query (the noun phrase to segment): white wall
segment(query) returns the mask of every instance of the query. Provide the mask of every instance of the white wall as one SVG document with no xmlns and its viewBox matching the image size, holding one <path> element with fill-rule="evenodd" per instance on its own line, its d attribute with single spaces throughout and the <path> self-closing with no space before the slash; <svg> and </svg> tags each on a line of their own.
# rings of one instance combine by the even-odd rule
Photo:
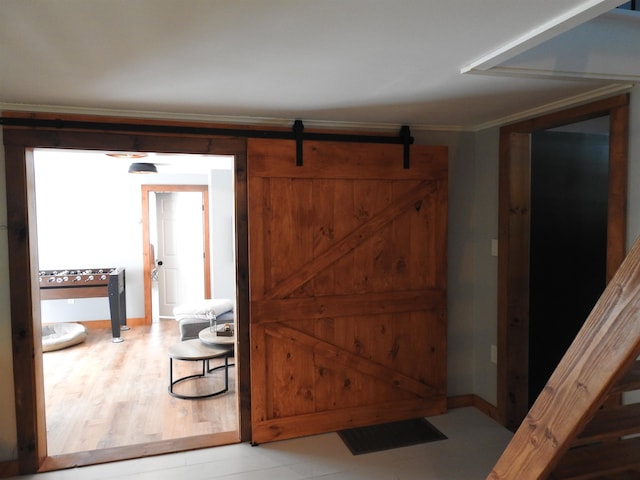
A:
<svg viewBox="0 0 640 480">
<path fill-rule="evenodd" d="M 34 156 L 39 270 L 56 270 L 74 268 L 125 267 L 127 287 L 127 313 L 129 317 L 144 317 L 142 274 L 142 227 L 140 222 L 141 208 L 139 176 L 129 175 L 125 168 L 97 168 L 83 158 L 83 153 L 73 153 L 60 150 L 37 150 Z M 110 318 L 107 298 L 96 299 L 78 299 L 71 305 L 65 300 L 43 300 L 40 305 L 43 323 L 64 321 L 97 320 Z"/>
<path fill-rule="evenodd" d="M 212 227 L 213 283 L 222 289 L 227 298 L 235 298 L 235 264 L 233 254 L 233 175 L 232 169 L 212 170 L 210 174 L 178 174 L 132 175 L 128 173 L 124 162 L 104 162 L 102 154 L 56 150 L 37 150 L 35 156 L 37 231 L 40 269 L 47 270 L 70 268 L 125 267 L 127 286 L 127 314 L 130 319 L 144 317 L 141 205 L 141 184 L 211 184 L 210 206 Z M 101 320 L 111 318 L 107 298 L 94 299 L 75 299 L 71 305 L 67 300 L 44 300 L 41 304 L 42 321 L 46 323 L 64 321 Z"/>
<path fill-rule="evenodd" d="M 427 145 L 444 145 L 448 147 L 449 161 L 448 287 L 448 396 L 473 393 L 495 405 L 497 397 L 497 365 L 491 362 L 490 354 L 491 348 L 497 341 L 497 257 L 491 255 L 491 239 L 497 239 L 498 229 L 498 151 L 499 129 L 495 128 L 478 133 L 448 132 L 414 132 L 416 143 Z"/>
<path fill-rule="evenodd" d="M 127 317 L 132 318 L 144 317 L 141 199 L 141 183 L 208 184 L 208 175 L 132 175 L 127 173 L 126 165 L 119 162 L 102 162 L 102 153 L 98 164 L 93 165 L 95 154 L 57 150 L 37 150 L 35 154 L 36 199 L 39 269 L 46 270 L 73 268 L 122 267 L 126 268 Z M 104 298 L 76 299 L 72 305 L 66 300 L 43 300 L 40 305 L 43 323 L 65 321 L 102 320 L 110 318 L 108 300 Z"/>
<path fill-rule="evenodd" d="M 212 170 L 211 179 L 209 190 L 211 209 L 218 213 L 212 215 L 210 226 L 212 273 L 213 271 L 212 298 L 218 298 L 229 299 L 236 303 L 236 270 L 235 253 L 235 193 L 233 188 L 234 182 L 234 171 L 230 170 Z"/>
<path fill-rule="evenodd" d="M 475 199 L 476 181 L 474 173 L 474 137 L 473 133 L 455 132 L 421 132 L 414 132 L 416 144 L 427 145 L 444 145 L 448 147 L 449 165 L 448 244 L 448 323 L 447 392 L 448 396 L 467 394 L 473 392 L 474 384 L 473 376 L 474 328 L 474 280 L 475 250 L 476 210 L 474 204 Z"/>
<path fill-rule="evenodd" d="M 491 254 L 491 241 L 498 238 L 498 166 L 499 128 L 478 132 L 475 136 L 475 174 L 476 182 L 474 203 L 476 223 L 474 231 L 475 262 L 474 269 L 474 313 L 473 392 L 493 405 L 497 403 L 497 364 L 491 362 L 491 346 L 497 346 L 497 299 L 498 257 Z"/>
</svg>

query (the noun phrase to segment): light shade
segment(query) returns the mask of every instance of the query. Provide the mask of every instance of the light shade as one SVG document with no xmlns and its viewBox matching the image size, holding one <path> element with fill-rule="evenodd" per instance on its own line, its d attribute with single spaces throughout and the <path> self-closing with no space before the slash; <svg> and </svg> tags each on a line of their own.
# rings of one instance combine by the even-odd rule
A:
<svg viewBox="0 0 640 480">
<path fill-rule="evenodd" d="M 149 155 L 145 152 L 109 152 L 111 153 L 106 153 L 106 155 L 111 157 L 118 158 L 137 159 L 146 157 Z"/>
<path fill-rule="evenodd" d="M 141 174 L 157 173 L 157 169 L 155 165 L 151 163 L 132 163 L 128 169 L 128 173 Z"/>
</svg>

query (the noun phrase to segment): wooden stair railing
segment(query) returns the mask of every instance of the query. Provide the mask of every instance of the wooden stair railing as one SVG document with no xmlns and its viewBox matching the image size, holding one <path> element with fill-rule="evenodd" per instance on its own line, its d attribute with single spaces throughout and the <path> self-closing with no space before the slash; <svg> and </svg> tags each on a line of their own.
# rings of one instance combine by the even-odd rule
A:
<svg viewBox="0 0 640 480">
<path fill-rule="evenodd" d="M 640 354 L 640 238 L 635 244 L 608 285 L 563 358 L 500 458 L 487 478 L 493 480 L 584 479 L 610 479 L 621 480 L 640 479 L 640 437 L 621 438 L 628 435 L 640 433 L 640 405 L 627 405 L 608 409 L 601 408 L 609 398 L 627 391 L 640 389 L 640 364 L 637 360 Z"/>
<path fill-rule="evenodd" d="M 604 407 L 598 410 L 594 416 L 570 444 L 570 448 L 550 475 L 552 480 L 577 479 L 612 479 L 621 480 L 640 479 L 640 438 L 623 438 L 640 433 L 640 402 L 614 407 Z M 640 378 L 640 361 L 636 361 L 626 376 L 619 382 L 613 386 L 609 394 L 617 397 L 621 393 L 638 389 Z"/>
</svg>

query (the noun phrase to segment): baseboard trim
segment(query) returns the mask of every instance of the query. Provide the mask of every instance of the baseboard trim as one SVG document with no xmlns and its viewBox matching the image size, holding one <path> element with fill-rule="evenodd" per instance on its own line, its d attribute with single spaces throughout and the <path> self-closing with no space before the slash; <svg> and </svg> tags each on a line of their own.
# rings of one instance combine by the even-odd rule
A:
<svg viewBox="0 0 640 480">
<path fill-rule="evenodd" d="M 0 462 L 0 478 L 7 478 L 17 476 L 19 475 L 19 465 L 17 460 L 12 460 L 10 461 L 4 461 Z"/>
<path fill-rule="evenodd" d="M 447 405 L 448 409 L 462 408 L 471 406 L 476 408 L 494 420 L 499 422 L 497 408 L 482 398 L 474 394 L 467 394 L 465 395 L 452 396 L 447 398 Z"/>
<path fill-rule="evenodd" d="M 85 326 L 88 329 L 98 329 L 111 328 L 111 320 L 93 320 L 89 321 L 82 321 L 78 322 Z M 145 325 L 145 320 L 142 316 L 138 318 L 127 318 L 127 326 L 132 327 L 138 326 Z"/>
</svg>

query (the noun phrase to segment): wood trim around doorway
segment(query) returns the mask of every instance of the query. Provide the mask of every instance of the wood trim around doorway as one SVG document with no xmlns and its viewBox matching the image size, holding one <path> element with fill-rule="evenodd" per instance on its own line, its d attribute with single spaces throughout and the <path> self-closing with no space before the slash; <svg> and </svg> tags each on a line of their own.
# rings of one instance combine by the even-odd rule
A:
<svg viewBox="0 0 640 480">
<path fill-rule="evenodd" d="M 37 280 L 37 240 L 32 149 L 41 148 L 61 148 L 109 151 L 138 151 L 217 155 L 233 155 L 235 159 L 235 228 L 237 279 L 236 323 L 237 327 L 236 375 L 238 387 L 240 441 L 249 441 L 251 433 L 250 402 L 250 371 L 248 283 L 248 249 L 246 163 L 246 138 L 130 132 L 95 129 L 83 131 L 51 127 L 16 127 L 4 126 L 5 172 L 7 183 L 7 200 L 9 271 L 14 384 L 17 430 L 17 461 L 19 474 L 33 474 L 55 464 L 56 469 L 91 464 L 91 459 L 82 454 L 65 456 L 63 466 L 47 455 L 40 316 Z M 178 440 L 158 445 L 139 445 L 109 450 L 99 461 L 104 462 L 211 446 L 214 439 L 207 437 L 201 445 Z M 97 124 L 103 121 L 106 125 L 114 119 L 95 117 L 83 117 Z M 41 114 L 5 113 L 5 115 L 39 118 Z M 43 118 L 49 118 L 52 114 L 42 114 Z"/>
<path fill-rule="evenodd" d="M 145 324 L 150 325 L 152 322 L 152 285 L 151 272 L 155 264 L 154 254 L 152 250 L 149 235 L 149 198 L 151 192 L 199 192 L 202 194 L 203 206 L 203 233 L 204 269 L 203 273 L 204 277 L 204 298 L 211 298 L 210 238 L 209 195 L 208 185 L 141 185 L 141 192 L 142 211 L 143 263 L 144 293 L 144 314 Z"/>
<path fill-rule="evenodd" d="M 499 214 L 498 311 L 498 418 L 507 428 L 515 430 L 524 418 L 528 410 L 528 394 L 529 264 L 529 204 L 530 134 L 538 131 L 609 115 L 609 186 L 606 269 L 608 282 L 624 259 L 626 250 L 626 221 L 629 94 L 625 94 L 504 127 L 500 130 L 499 170 Z"/>
</svg>

